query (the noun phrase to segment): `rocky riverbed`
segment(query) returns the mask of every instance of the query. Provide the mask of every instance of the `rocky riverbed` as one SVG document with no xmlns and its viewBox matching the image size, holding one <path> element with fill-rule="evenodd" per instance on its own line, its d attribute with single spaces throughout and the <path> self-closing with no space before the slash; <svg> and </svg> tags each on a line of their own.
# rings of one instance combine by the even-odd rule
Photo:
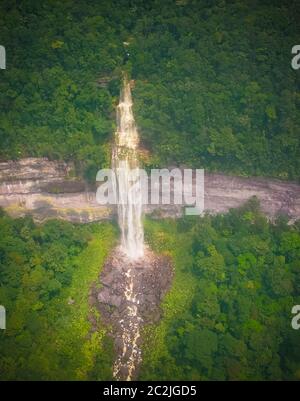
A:
<svg viewBox="0 0 300 401">
<path fill-rule="evenodd" d="M 144 257 L 135 261 L 129 260 L 118 246 L 107 260 L 99 278 L 101 285 L 100 291 L 95 284 L 91 291 L 91 299 L 100 312 L 103 320 L 107 325 L 114 340 L 116 358 L 114 366 L 114 377 L 118 380 L 134 380 L 138 375 L 139 367 L 142 360 L 140 331 L 143 325 L 159 321 L 161 314 L 160 304 L 171 283 L 173 272 L 169 257 L 156 255 L 146 248 Z"/>
</svg>

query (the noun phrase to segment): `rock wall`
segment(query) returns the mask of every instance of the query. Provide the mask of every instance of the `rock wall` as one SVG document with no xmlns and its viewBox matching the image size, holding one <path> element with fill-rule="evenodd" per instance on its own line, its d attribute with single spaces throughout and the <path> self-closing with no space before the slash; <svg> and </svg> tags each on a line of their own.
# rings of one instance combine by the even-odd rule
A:
<svg viewBox="0 0 300 401">
<path fill-rule="evenodd" d="M 112 209 L 96 204 L 95 190 L 91 190 L 85 182 L 73 176 L 72 173 L 74 169 L 72 164 L 58 161 L 50 161 L 45 158 L 28 158 L 17 161 L 9 161 L 4 163 L 0 163 L 0 206 L 4 208 L 8 213 L 14 217 L 20 217 L 28 214 L 32 215 L 35 220 L 40 222 L 50 218 L 58 218 L 68 220 L 74 222 L 80 222 L 85 223 L 109 218 L 112 214 Z"/>
<path fill-rule="evenodd" d="M 50 218 L 57 218 L 84 223 L 113 218 L 116 208 L 99 205 L 96 201 L 96 189 L 89 186 L 83 181 L 73 176 L 74 169 L 71 163 L 51 161 L 45 158 L 29 158 L 16 161 L 9 161 L 0 163 L 0 204 L 13 218 L 31 214 L 35 220 L 40 222 Z M 233 177 L 220 174 L 205 173 L 205 184 L 204 209 L 210 213 L 223 213 L 232 208 L 240 206 L 252 196 L 256 196 L 260 200 L 263 211 L 271 218 L 280 213 L 287 214 L 292 221 L 300 218 L 300 185 L 273 179 Z M 177 205 L 150 205 L 145 207 L 145 212 L 158 218 L 171 217 L 178 217 L 182 215 L 183 211 L 182 207 Z"/>
</svg>

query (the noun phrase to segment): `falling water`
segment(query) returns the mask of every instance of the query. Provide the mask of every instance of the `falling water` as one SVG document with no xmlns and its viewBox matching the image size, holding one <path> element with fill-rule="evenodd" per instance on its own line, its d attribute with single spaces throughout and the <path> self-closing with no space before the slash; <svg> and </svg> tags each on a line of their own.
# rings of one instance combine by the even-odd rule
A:
<svg viewBox="0 0 300 401">
<path fill-rule="evenodd" d="M 142 361 L 142 346 L 141 328 L 152 316 L 159 316 L 158 306 L 164 291 L 168 286 L 169 281 L 166 273 L 171 276 L 171 265 L 166 260 L 154 254 L 144 243 L 144 235 L 142 221 L 142 189 L 139 172 L 137 170 L 139 166 L 138 153 L 139 137 L 132 110 L 132 103 L 130 82 L 125 78 L 123 84 L 117 109 L 117 127 L 112 157 L 112 167 L 115 173 L 114 191 L 117 199 L 118 211 L 118 219 L 121 232 L 121 245 L 116 248 L 106 263 L 101 275 L 103 286 L 98 294 L 98 298 L 102 313 L 112 325 L 115 343 L 116 358 L 113 367 L 113 375 L 116 380 L 132 380 L 137 378 Z M 106 305 L 114 306 L 113 310 Z"/>
<path fill-rule="evenodd" d="M 117 109 L 117 130 L 115 136 L 115 144 L 112 157 L 112 166 L 116 173 L 116 194 L 118 202 L 118 220 L 121 231 L 121 246 L 126 255 L 132 259 L 136 259 L 143 256 L 144 252 L 144 237 L 142 221 L 142 196 L 141 185 L 138 176 L 134 177 L 134 173 L 139 165 L 137 153 L 137 149 L 139 142 L 139 137 L 132 110 L 132 103 L 130 83 L 125 77 L 122 91 L 121 89 L 120 100 Z"/>
<path fill-rule="evenodd" d="M 121 250 L 125 255 L 125 259 L 121 262 L 126 267 L 123 274 L 124 280 L 124 296 L 126 304 L 126 311 L 123 318 L 120 323 L 123 348 L 121 353 L 114 364 L 114 378 L 121 379 L 131 380 L 135 371 L 141 360 L 141 352 L 138 344 L 140 336 L 140 324 L 142 320 L 138 312 L 137 290 L 134 285 L 135 277 L 134 265 L 137 261 L 141 261 L 144 254 L 144 235 L 142 221 L 142 198 L 141 183 L 137 174 L 135 177 L 133 173 L 138 171 L 139 164 L 138 160 L 137 149 L 139 142 L 139 137 L 132 110 L 132 103 L 130 83 L 125 77 L 120 96 L 120 100 L 117 109 L 117 130 L 115 136 L 115 144 L 112 156 L 112 165 L 116 174 L 115 193 L 117 198 L 118 212 L 118 220 L 121 231 Z"/>
</svg>

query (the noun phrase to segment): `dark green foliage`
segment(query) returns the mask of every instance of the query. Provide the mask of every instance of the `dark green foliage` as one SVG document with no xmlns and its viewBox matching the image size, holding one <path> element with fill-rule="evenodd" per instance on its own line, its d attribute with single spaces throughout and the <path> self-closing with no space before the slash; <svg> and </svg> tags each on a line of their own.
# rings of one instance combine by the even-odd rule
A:
<svg viewBox="0 0 300 401">
<path fill-rule="evenodd" d="M 113 96 L 116 96 L 116 89 L 112 85 L 112 92 L 100 82 L 103 77 L 105 82 L 114 76 L 116 67 L 122 63 L 123 44 L 115 30 L 102 14 L 103 5 L 85 1 L 75 3 L 69 0 L 62 2 L 57 0 L 42 2 L 24 1 L 18 2 L 2 1 L 0 6 L 1 22 L 1 44 L 5 45 L 7 56 L 7 69 L 1 72 L 0 80 L 1 127 L 0 125 L 1 159 L 16 158 L 27 156 L 47 156 L 52 159 L 75 160 L 78 173 L 86 172 L 86 178 L 95 180 L 96 171 L 109 163 L 110 155 L 108 141 L 113 129 L 114 118 L 111 114 L 113 110 Z"/>
<path fill-rule="evenodd" d="M 294 305 L 300 304 L 299 289 L 300 232 L 297 224 L 289 226 L 283 218 L 272 224 L 260 213 L 257 201 L 251 201 L 243 208 L 233 210 L 226 215 L 198 218 L 186 217 L 176 222 L 147 222 L 147 237 L 151 244 L 162 252 L 168 252 L 173 258 L 175 265 L 175 283 L 163 306 L 165 316 L 160 324 L 154 329 L 156 343 L 151 346 L 159 348 L 162 358 L 157 353 L 153 356 L 150 351 L 145 356 L 142 375 L 142 379 L 216 380 L 296 380 L 300 377 L 299 332 L 291 328 L 291 310 Z M 184 291 L 190 296 L 182 314 L 169 312 L 180 307 L 183 300 L 177 295 Z M 192 263 L 185 258 L 185 254 L 192 254 Z M 165 358 L 168 358 L 168 369 L 163 369 Z"/>
<path fill-rule="evenodd" d="M 109 225 L 82 226 L 55 220 L 36 226 L 30 218 L 12 220 L 3 213 L 0 218 L 0 304 L 5 306 L 7 317 L 6 331 L 0 330 L 0 380 L 68 380 L 93 378 L 99 380 L 112 379 L 112 344 L 105 335 L 105 329 L 99 325 L 97 333 L 93 333 L 88 318 L 92 312 L 88 299 L 90 287 L 96 281 L 107 251 L 114 242 L 113 231 Z M 102 349 L 102 339 L 105 344 Z"/>
<path fill-rule="evenodd" d="M 140 128 L 143 145 L 151 151 L 148 167 L 175 164 L 247 175 L 262 175 L 299 179 L 299 72 L 291 69 L 291 47 L 299 42 L 299 0 L 188 0 L 32 1 L 1 0 L 0 44 L 7 48 L 7 70 L 0 70 L 0 159 L 15 159 L 27 156 L 46 156 L 52 159 L 74 160 L 78 174 L 93 182 L 97 170 L 109 164 L 111 154 L 109 145 L 114 127 L 114 108 L 119 92 L 121 71 L 125 69 L 135 81 L 134 96 L 135 115 Z M 142 378 L 161 379 L 300 379 L 299 334 L 290 328 L 291 307 L 300 302 L 299 248 L 299 223 L 289 227 L 284 217 L 271 225 L 261 213 L 254 200 L 245 209 L 233 210 L 226 216 L 183 219 L 177 222 L 148 222 L 147 239 L 158 252 L 165 251 L 174 258 L 177 278 L 164 309 L 165 317 L 158 329 L 155 346 L 144 360 Z M 106 379 L 111 377 L 111 343 L 105 338 L 102 345 L 108 352 L 98 352 L 104 333 L 99 331 L 87 341 L 90 328 L 87 319 L 88 285 L 83 292 L 81 285 L 94 280 L 113 238 L 112 233 L 91 245 L 90 238 L 98 238 L 99 232 L 66 223 L 52 222 L 37 227 L 29 218 L 12 220 L 0 211 L 0 303 L 7 307 L 10 330 L 0 334 L 0 376 L 6 379 Z M 67 300 L 79 297 L 80 317 Z"/>
<path fill-rule="evenodd" d="M 62 1 L 57 0 L 40 2 L 3 0 L 0 6 L 1 20 L 0 39 L 7 51 L 7 69 L 0 74 L 0 125 L 1 158 L 19 158 L 25 156 L 43 156 L 76 161 L 77 171 L 90 180 L 94 180 L 97 169 L 108 164 L 110 159 L 108 144 L 114 129 L 113 107 L 119 92 L 121 70 L 126 70 L 136 81 L 134 93 L 135 111 L 144 145 L 152 151 L 152 157 L 147 164 L 164 166 L 173 163 L 250 175 L 268 175 L 294 179 L 299 177 L 299 73 L 291 68 L 291 49 L 299 40 L 299 1 L 241 0 L 237 1 L 161 0 Z"/>
<path fill-rule="evenodd" d="M 157 8 L 157 2 L 152 2 L 153 8 L 142 18 L 137 20 L 132 37 L 132 74 L 137 80 L 135 95 L 137 115 L 144 143 L 153 150 L 153 163 L 162 165 L 174 163 L 215 170 L 254 175 L 272 175 L 284 178 L 299 178 L 299 73 L 291 68 L 291 47 L 299 41 L 299 23 L 300 10 L 298 1 L 188 1 L 176 2 L 165 1 Z"/>
</svg>

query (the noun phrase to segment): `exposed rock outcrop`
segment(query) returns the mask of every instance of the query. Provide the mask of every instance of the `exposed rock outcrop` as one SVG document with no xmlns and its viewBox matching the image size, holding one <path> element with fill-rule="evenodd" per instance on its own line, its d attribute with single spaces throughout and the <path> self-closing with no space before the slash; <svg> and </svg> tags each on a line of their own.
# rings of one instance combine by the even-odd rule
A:
<svg viewBox="0 0 300 401">
<path fill-rule="evenodd" d="M 0 163 L 0 206 L 4 208 L 8 213 L 14 217 L 18 217 L 30 214 L 36 221 L 40 222 L 50 218 L 58 218 L 76 222 L 85 223 L 110 218 L 113 212 L 111 208 L 99 205 L 96 201 L 95 194 L 95 190 L 91 188 L 84 181 L 72 176 L 74 169 L 73 163 L 68 163 L 57 161 L 50 161 L 46 158 L 28 158 L 17 161 L 11 161 Z"/>
<path fill-rule="evenodd" d="M 115 213 L 115 208 L 99 205 L 96 201 L 96 188 L 92 188 L 84 181 L 72 176 L 73 167 L 71 163 L 67 163 L 56 161 L 50 161 L 45 158 L 29 158 L 16 161 L 0 162 L 0 206 L 5 208 L 8 213 L 15 217 L 23 216 L 30 213 L 36 221 L 42 221 L 51 218 L 59 218 L 71 221 L 84 223 L 112 218 Z M 262 209 L 271 219 L 281 212 L 289 216 L 292 221 L 300 218 L 300 185 L 275 179 L 238 177 L 219 174 L 205 173 L 205 187 L 204 210 L 211 213 L 223 213 L 232 208 L 239 207 L 251 197 L 255 195 L 260 201 Z M 182 215 L 183 211 L 182 207 L 178 205 L 145 205 L 145 212 L 158 218 L 171 217 L 178 217 Z"/>
<path fill-rule="evenodd" d="M 95 285 L 91 291 L 90 298 L 93 305 L 98 308 L 104 321 L 111 329 L 111 334 L 114 340 L 116 359 L 114 370 L 115 377 L 120 380 L 133 379 L 137 377 L 140 363 L 142 359 L 140 329 L 144 324 L 157 322 L 160 318 L 160 304 L 171 283 L 173 272 L 169 257 L 155 255 L 152 251 L 146 248 L 144 257 L 135 261 L 129 260 L 120 248 L 116 248 L 106 262 L 99 279 L 102 286 L 100 290 Z"/>
</svg>

